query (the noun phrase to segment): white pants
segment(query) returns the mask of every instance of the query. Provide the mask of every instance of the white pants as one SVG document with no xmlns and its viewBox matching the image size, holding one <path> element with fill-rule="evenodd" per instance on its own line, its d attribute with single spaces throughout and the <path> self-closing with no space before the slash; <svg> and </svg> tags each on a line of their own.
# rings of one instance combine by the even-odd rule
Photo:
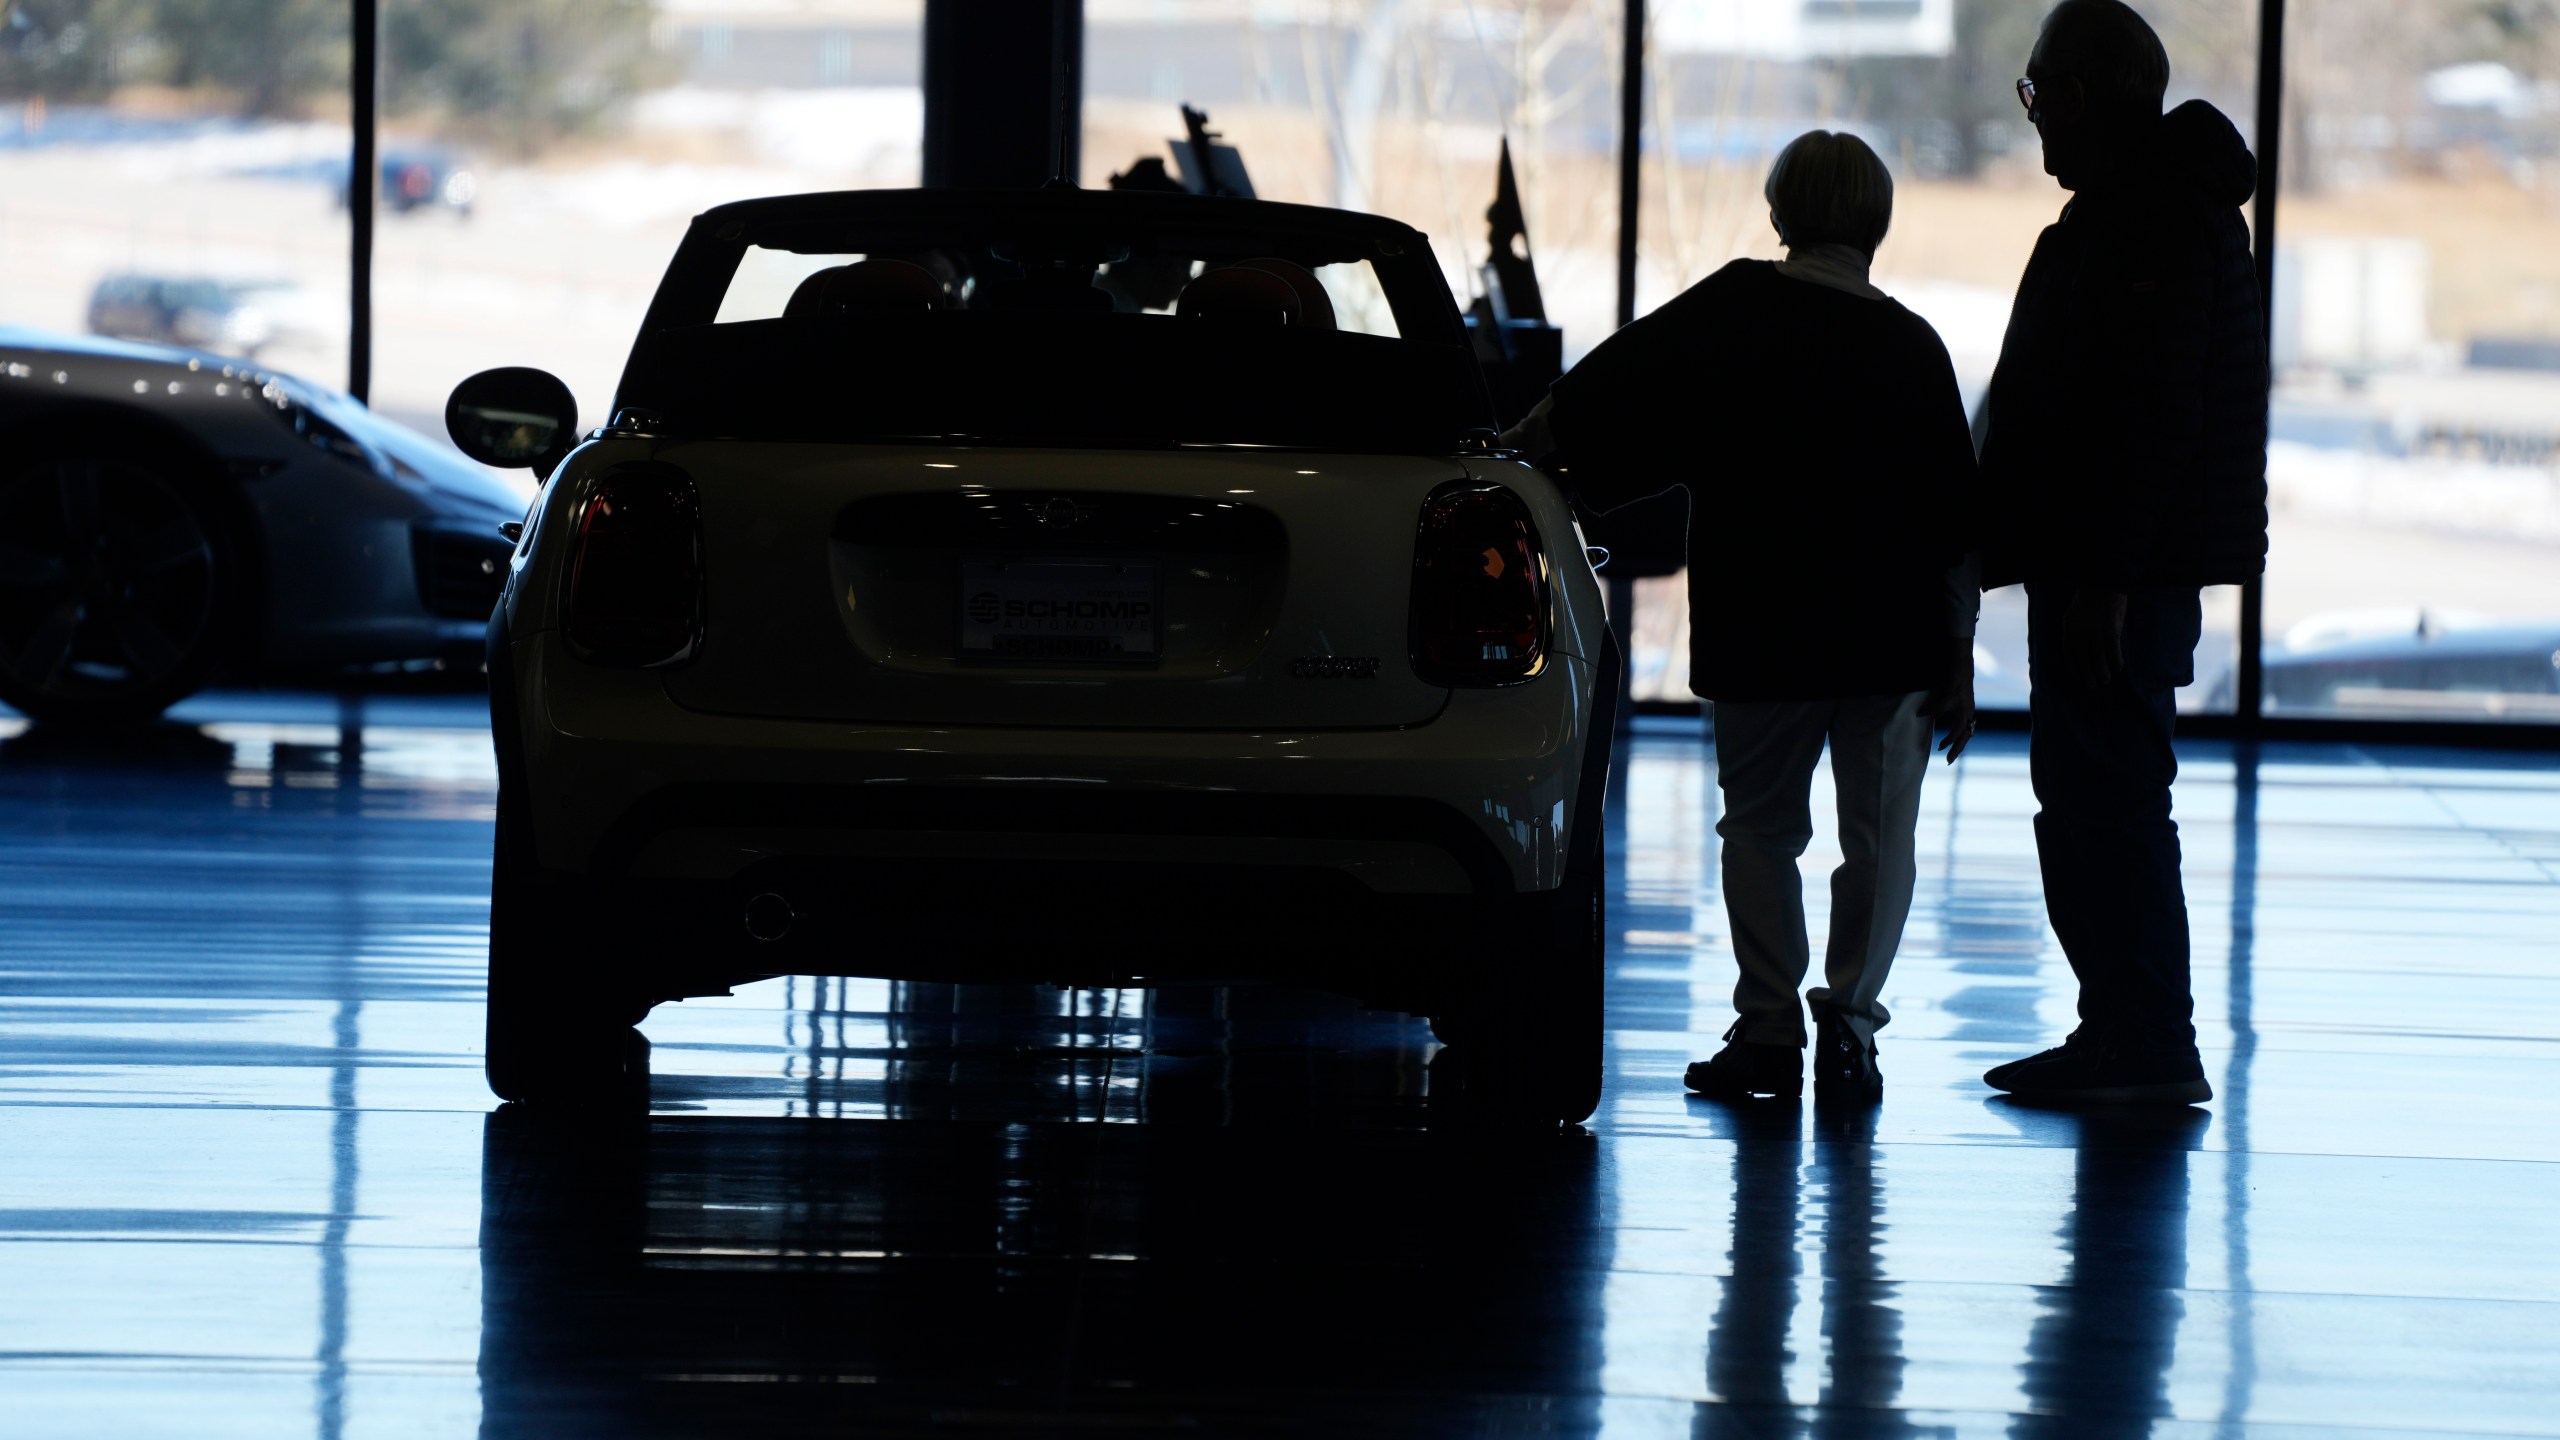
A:
<svg viewBox="0 0 2560 1440">
<path fill-rule="evenodd" d="M 1733 997 L 1742 1022 L 1735 1038 L 1758 1043 L 1804 1045 L 1806 1029 L 1798 993 L 1810 963 L 1799 861 L 1811 838 L 1810 779 L 1827 741 L 1831 751 L 1843 862 L 1832 874 L 1832 909 L 1824 985 L 1805 997 L 1867 1040 L 1890 1018 L 1878 999 L 1907 920 L 1916 876 L 1915 835 L 1919 797 L 1931 746 L 1932 722 L 1918 713 L 1922 693 L 1804 702 L 1718 702 L 1714 708 L 1716 759 L 1725 812 L 1716 829 L 1723 842 L 1722 879 L 1740 975 Z"/>
</svg>

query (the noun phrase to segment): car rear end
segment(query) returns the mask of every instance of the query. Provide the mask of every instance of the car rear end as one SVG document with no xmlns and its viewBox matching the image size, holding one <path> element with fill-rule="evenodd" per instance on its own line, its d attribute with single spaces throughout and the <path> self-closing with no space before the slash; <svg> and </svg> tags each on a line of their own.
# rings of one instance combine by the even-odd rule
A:
<svg viewBox="0 0 2560 1440">
<path fill-rule="evenodd" d="M 588 489 L 545 506 L 541 526 L 569 532 L 552 572 L 519 581 L 511 656 L 516 694 L 540 698 L 513 718 L 542 866 L 621 889 L 651 916 L 680 915 L 730 974 L 809 970 L 1046 978 L 1306 972 L 1374 941 L 1463 925 L 1484 899 L 1558 884 L 1584 759 L 1595 597 L 1583 586 L 1488 578 L 1480 535 L 1423 531 L 1424 516 L 1465 496 L 1515 539 L 1503 567 L 1536 566 L 1564 515 L 1529 516 L 1536 478 L 1418 457 L 922 451 L 610 442 L 581 458 Z M 1464 568 L 1417 578 L 1417 553 L 1463 545 Z"/>
<path fill-rule="evenodd" d="M 622 425 L 570 456 L 538 505 L 504 601 L 498 713 L 505 784 L 546 883 L 567 888 L 662 999 L 773 972 L 865 973 L 938 978 L 1297 978 L 1424 1010 L 1442 967 L 1487 944 L 1502 898 L 1555 890 L 1571 865 L 1591 769 L 1606 756 L 1589 723 L 1604 625 L 1570 515 L 1543 477 L 1466 439 L 1472 371 L 1443 288 L 1449 335 L 1245 336 L 1160 315 L 1096 314 L 1065 326 L 1007 313 L 937 315 L 869 344 L 795 350 L 831 333 L 772 319 L 671 327 L 673 353 L 635 356 Z M 898 438 L 882 414 L 935 437 Z"/>
</svg>

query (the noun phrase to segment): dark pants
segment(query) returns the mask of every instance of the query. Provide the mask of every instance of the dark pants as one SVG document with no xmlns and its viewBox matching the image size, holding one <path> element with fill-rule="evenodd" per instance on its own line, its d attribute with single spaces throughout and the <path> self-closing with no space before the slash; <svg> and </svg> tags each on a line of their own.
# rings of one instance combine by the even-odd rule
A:
<svg viewBox="0 0 2560 1440">
<path fill-rule="evenodd" d="M 2032 784 L 2041 809 L 2034 821 L 2049 916 L 2080 985 L 2079 1013 L 2086 1035 L 2156 1055 L 2194 1053 L 2189 935 L 2170 791 L 2178 767 L 2172 745 L 2175 687 L 2191 682 L 2201 620 L 2196 591 L 2139 591 L 2130 597 L 2123 634 L 2125 670 L 2104 688 L 2084 689 L 2071 678 L 2063 658 L 2063 618 L 2070 586 L 2028 586 Z"/>
</svg>

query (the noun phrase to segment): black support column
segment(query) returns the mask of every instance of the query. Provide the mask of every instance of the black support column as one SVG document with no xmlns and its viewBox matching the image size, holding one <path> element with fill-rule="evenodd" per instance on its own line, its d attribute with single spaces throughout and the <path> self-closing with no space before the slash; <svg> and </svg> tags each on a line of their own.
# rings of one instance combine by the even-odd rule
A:
<svg viewBox="0 0 2560 1440">
<path fill-rule="evenodd" d="M 923 35 L 923 179 L 926 186 L 972 188 L 1035 188 L 1058 176 L 1074 183 L 1080 161 L 1083 0 L 926 0 Z"/>
<path fill-rule="evenodd" d="M 2278 196 L 2284 104 L 2284 44 L 2285 0 L 2261 0 L 2256 113 L 2257 186 L 2253 202 L 2252 233 L 2257 274 L 2262 291 L 2272 384 Z M 2246 582 L 2242 587 L 2235 662 L 2235 714 L 2242 735 L 2254 734 L 2262 714 L 2263 576 Z"/>
<path fill-rule="evenodd" d="M 1624 0 L 1619 101 L 1618 197 L 1616 325 L 1623 328 L 1636 318 L 1646 27 L 1646 0 Z M 1632 733 L 1635 708 L 1632 692 L 1634 637 L 1635 581 L 1622 571 L 1604 574 L 1609 622 L 1622 656 L 1615 722 L 1619 734 Z"/>
<path fill-rule="evenodd" d="M 377 157 L 377 103 L 379 16 L 377 0 L 351 0 L 351 123 L 352 141 L 348 190 L 350 242 L 348 393 L 360 402 L 369 402 L 372 352 L 372 271 L 379 179 Z"/>
<path fill-rule="evenodd" d="M 1646 41 L 1646 0 L 1623 0 L 1618 177 L 1617 289 L 1616 323 L 1623 328 L 1636 318 L 1639 222 L 1641 198 L 1640 176 Z"/>
</svg>

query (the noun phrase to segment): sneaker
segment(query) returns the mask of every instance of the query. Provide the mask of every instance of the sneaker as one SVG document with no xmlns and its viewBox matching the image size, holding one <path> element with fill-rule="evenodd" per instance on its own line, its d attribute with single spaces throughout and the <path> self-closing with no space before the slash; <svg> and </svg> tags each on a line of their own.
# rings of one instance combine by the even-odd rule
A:
<svg viewBox="0 0 2560 1440">
<path fill-rule="evenodd" d="M 2075 1033 L 2064 1045 L 1993 1069 L 1984 1076 L 1986 1083 L 2026 1100 L 2060 1104 L 2139 1104 L 2192 1105 L 2207 1102 L 2214 1096 L 2198 1058 L 2193 1053 L 2164 1055 L 2141 1053 L 2104 1042 L 2083 1039 Z"/>
<path fill-rule="evenodd" d="M 1712 1099 L 1744 1099 L 1757 1096 L 1796 1097 L 1802 1094 L 1802 1050 L 1799 1046 L 1735 1040 L 1740 1021 L 1724 1034 L 1726 1044 L 1713 1058 L 1688 1065 L 1684 1078 L 1687 1089 Z"/>
<path fill-rule="evenodd" d="M 1812 1064 L 1817 1101 L 1870 1106 L 1881 1100 L 1881 1073 L 1874 1041 L 1861 1039 L 1839 1016 L 1817 1008 Z"/>
<path fill-rule="evenodd" d="M 2076 1032 L 2062 1044 L 2035 1054 L 1997 1066 L 1984 1074 L 1985 1083 L 1996 1089 L 2014 1092 L 2021 1076 L 2031 1069 L 2066 1058 L 2078 1037 Z"/>
</svg>

